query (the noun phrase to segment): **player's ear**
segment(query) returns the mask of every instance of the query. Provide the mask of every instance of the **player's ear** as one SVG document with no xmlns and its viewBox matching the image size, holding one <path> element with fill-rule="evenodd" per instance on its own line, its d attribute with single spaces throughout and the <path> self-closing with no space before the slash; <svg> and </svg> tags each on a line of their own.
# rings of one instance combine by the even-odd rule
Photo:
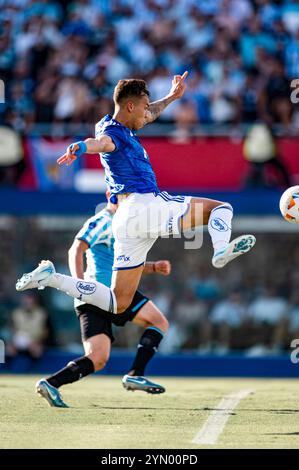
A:
<svg viewBox="0 0 299 470">
<path fill-rule="evenodd" d="M 127 104 L 127 109 L 130 113 L 134 111 L 134 105 L 133 101 L 128 101 Z"/>
</svg>

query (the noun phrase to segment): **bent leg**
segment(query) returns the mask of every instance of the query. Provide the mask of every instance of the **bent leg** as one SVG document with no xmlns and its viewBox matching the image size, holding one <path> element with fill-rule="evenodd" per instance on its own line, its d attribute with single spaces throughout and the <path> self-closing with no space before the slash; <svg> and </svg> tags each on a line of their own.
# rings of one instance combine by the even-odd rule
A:
<svg viewBox="0 0 299 470">
<path fill-rule="evenodd" d="M 191 198 L 190 204 L 188 210 L 181 220 L 181 227 L 183 231 L 185 231 L 196 228 L 196 227 L 206 225 L 208 224 L 209 220 L 212 210 L 224 204 L 223 202 L 206 198 Z"/>
<path fill-rule="evenodd" d="M 167 320 L 160 310 L 155 306 L 153 302 L 149 301 L 143 306 L 134 319 L 133 322 L 138 325 L 146 328 L 140 339 L 136 355 L 132 365 L 130 368 L 129 373 L 131 375 L 143 376 L 147 365 L 157 351 L 160 343 L 168 329 L 169 324 Z"/>
<path fill-rule="evenodd" d="M 168 321 L 164 315 L 152 301 L 148 301 L 141 309 L 136 316 L 132 322 L 145 328 L 153 326 L 155 327 L 165 334 L 167 333 L 169 326 Z"/>
<path fill-rule="evenodd" d="M 128 372 L 122 379 L 123 386 L 128 390 L 138 390 L 153 394 L 160 394 L 165 392 L 165 388 L 159 384 L 153 382 L 144 377 L 145 369 L 147 365 L 157 351 L 159 345 L 168 328 L 168 322 L 160 310 L 149 300 L 140 310 L 133 321 L 136 324 L 146 328 L 140 340 L 134 360 Z"/>
<path fill-rule="evenodd" d="M 246 253 L 252 249 L 255 244 L 256 240 L 253 235 L 243 235 L 230 242 L 232 229 L 231 225 L 233 214 L 233 207 L 228 203 L 224 203 L 210 199 L 198 198 L 192 198 L 189 209 L 182 219 L 181 224 L 182 231 L 189 230 L 202 225 L 208 225 L 208 229 L 212 242 L 214 250 L 214 255 L 212 261 L 213 266 L 217 268 L 222 268 L 229 262 L 241 255 Z"/>
<path fill-rule="evenodd" d="M 58 388 L 65 384 L 74 382 L 104 367 L 106 362 L 109 358 L 111 343 L 114 340 L 111 327 L 111 322 L 100 315 L 89 306 L 85 304 L 76 310 L 80 323 L 81 336 L 85 352 L 85 356 L 72 361 L 63 369 L 47 379 L 50 384 L 56 388 Z"/>
<path fill-rule="evenodd" d="M 202 198 L 191 198 L 190 207 L 188 211 L 182 219 L 182 223 L 181 224 L 183 231 L 193 229 L 199 226 L 208 225 L 209 233 L 211 237 L 214 250 L 217 251 L 227 246 L 230 240 L 231 234 L 231 223 L 233 215 L 233 209 L 230 204 L 210 199 Z"/>
</svg>

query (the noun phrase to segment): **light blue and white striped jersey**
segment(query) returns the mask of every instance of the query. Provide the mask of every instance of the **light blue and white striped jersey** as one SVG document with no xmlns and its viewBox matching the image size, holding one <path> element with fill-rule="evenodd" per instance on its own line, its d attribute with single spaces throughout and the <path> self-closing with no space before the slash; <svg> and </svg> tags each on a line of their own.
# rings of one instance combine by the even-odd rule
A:
<svg viewBox="0 0 299 470">
<path fill-rule="evenodd" d="M 112 230 L 112 223 L 113 215 L 106 209 L 104 209 L 87 220 L 76 236 L 76 238 L 84 241 L 89 245 L 89 249 L 86 252 L 87 268 L 85 274 L 85 279 L 94 279 L 110 287 L 112 274 L 112 269 L 114 258 L 114 240 Z"/>
</svg>

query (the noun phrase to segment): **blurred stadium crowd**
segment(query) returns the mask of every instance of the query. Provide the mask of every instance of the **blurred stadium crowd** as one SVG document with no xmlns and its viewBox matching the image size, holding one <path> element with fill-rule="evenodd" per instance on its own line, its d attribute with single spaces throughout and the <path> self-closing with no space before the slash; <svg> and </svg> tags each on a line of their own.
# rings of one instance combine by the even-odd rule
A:
<svg viewBox="0 0 299 470">
<path fill-rule="evenodd" d="M 298 272 L 292 268 L 299 260 L 297 233 L 271 233 L 271 244 L 269 244 L 270 233 L 258 233 L 258 242 L 252 255 L 236 261 L 220 271 L 213 269 L 211 263 L 212 251 L 208 235 L 204 233 L 204 244 L 200 250 L 186 250 L 183 246 L 184 240 L 158 240 L 148 260 L 169 259 L 172 263 L 172 274 L 167 278 L 156 275 L 144 276 L 140 289 L 153 300 L 166 315 L 170 323 L 170 329 L 160 347 L 161 352 L 168 353 L 191 349 L 199 354 L 224 354 L 231 351 L 241 351 L 249 355 L 275 354 L 288 349 L 292 340 L 299 337 L 299 315 Z M 14 293 L 14 282 L 19 273 L 33 268 L 42 256 L 52 258 L 59 272 L 68 273 L 67 262 L 67 251 L 71 243 L 77 221 L 71 218 L 63 222 L 60 230 L 57 217 L 50 227 L 48 220 L 24 219 L 19 229 L 20 222 L 10 221 L 17 226 L 1 229 L 1 252 L 5 253 L 0 278 L 0 335 L 10 347 L 6 350 L 12 354 L 32 347 L 33 355 L 41 353 L 46 346 L 57 346 L 70 351 L 79 347 L 80 339 L 79 325 L 73 309 L 73 299 L 53 289 L 47 289 L 41 294 L 37 291 L 28 291 L 22 295 Z M 116 347 L 135 348 L 141 332 L 135 325 L 129 324 L 122 328 L 116 328 Z M 18 257 L 18 250 L 22 251 L 25 265 L 11 264 L 12 256 Z M 61 230 L 67 223 L 70 228 Z M 270 269 L 275 265 L 275 273 Z"/>
<path fill-rule="evenodd" d="M 75 1 L 31 0 L 0 0 L 0 75 L 6 86 L 6 103 L 1 113 L 0 119 L 19 130 L 29 129 L 35 123 L 69 122 L 73 123 L 92 122 L 111 110 L 111 93 L 118 79 L 131 76 L 142 77 L 148 81 L 152 99 L 156 100 L 169 91 L 169 76 L 187 70 L 191 72 L 186 96 L 181 102 L 173 103 L 160 117 L 161 121 L 171 122 L 176 121 L 179 129 L 197 122 L 204 124 L 253 122 L 260 118 L 269 124 L 279 123 L 286 132 L 294 128 L 299 119 L 294 106 L 290 103 L 290 80 L 299 76 L 299 0 L 138 0 L 79 0 Z"/>
</svg>

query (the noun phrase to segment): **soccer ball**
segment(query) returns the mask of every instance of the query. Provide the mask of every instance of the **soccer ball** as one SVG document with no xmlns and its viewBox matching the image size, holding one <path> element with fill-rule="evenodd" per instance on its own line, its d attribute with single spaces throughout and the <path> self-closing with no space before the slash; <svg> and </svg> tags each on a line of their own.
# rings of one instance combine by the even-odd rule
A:
<svg viewBox="0 0 299 470">
<path fill-rule="evenodd" d="M 281 213 L 285 220 L 292 223 L 299 223 L 299 185 L 293 186 L 287 189 L 282 195 L 280 199 L 280 203 L 279 205 Z"/>
</svg>

